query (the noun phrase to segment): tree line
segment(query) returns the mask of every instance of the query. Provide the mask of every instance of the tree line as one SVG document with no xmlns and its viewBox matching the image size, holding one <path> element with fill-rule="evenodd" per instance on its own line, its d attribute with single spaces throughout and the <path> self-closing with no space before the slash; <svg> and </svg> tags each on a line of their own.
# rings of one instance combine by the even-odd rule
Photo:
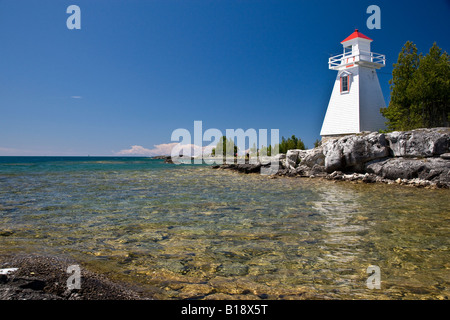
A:
<svg viewBox="0 0 450 320">
<path fill-rule="evenodd" d="M 276 153 L 287 153 L 288 150 L 294 149 L 298 149 L 305 150 L 306 146 L 302 140 L 293 135 L 289 138 L 282 137 L 281 142 L 273 147 L 271 145 L 267 146 L 262 146 L 261 148 L 257 148 L 255 144 L 250 148 L 248 149 L 247 154 L 258 155 L 265 155 L 269 156 L 276 155 Z M 238 149 L 234 142 L 231 138 L 227 138 L 226 136 L 222 136 L 217 144 L 215 148 L 212 149 L 212 155 L 214 156 L 218 155 L 227 156 L 236 156 L 238 152 Z M 274 153 L 276 149 L 278 152 Z M 317 140 L 315 144 L 317 144 Z"/>
</svg>

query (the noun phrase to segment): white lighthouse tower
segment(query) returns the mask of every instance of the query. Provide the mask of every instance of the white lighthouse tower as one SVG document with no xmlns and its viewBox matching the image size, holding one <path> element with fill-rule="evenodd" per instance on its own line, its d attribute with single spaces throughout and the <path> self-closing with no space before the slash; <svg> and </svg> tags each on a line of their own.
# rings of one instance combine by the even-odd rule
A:
<svg viewBox="0 0 450 320">
<path fill-rule="evenodd" d="M 385 66 L 385 56 L 371 52 L 370 44 L 373 40 L 361 33 L 356 29 L 351 35 L 341 42 L 343 46 L 343 53 L 339 55 L 329 58 L 329 69 L 338 71 L 337 75 L 320 134 L 323 140 L 349 134 L 357 133 L 365 131 L 376 131 L 385 128 L 385 120 L 380 112 L 380 108 L 385 108 L 385 103 L 377 75 L 376 70 Z"/>
</svg>

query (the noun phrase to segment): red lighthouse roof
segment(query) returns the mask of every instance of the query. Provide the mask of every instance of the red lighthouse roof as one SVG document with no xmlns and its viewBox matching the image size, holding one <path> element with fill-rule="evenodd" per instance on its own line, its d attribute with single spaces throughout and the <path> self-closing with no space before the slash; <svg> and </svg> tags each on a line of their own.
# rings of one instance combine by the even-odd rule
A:
<svg viewBox="0 0 450 320">
<path fill-rule="evenodd" d="M 360 38 L 368 40 L 373 41 L 372 39 L 366 36 L 360 32 L 359 33 L 358 29 L 354 29 L 356 30 L 349 36 L 340 43 L 343 43 L 356 38 Z"/>
</svg>

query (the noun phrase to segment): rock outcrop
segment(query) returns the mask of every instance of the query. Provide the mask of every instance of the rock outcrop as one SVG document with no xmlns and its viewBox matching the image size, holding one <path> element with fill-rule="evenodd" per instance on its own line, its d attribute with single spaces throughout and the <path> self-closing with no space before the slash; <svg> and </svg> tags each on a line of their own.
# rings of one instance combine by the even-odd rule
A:
<svg viewBox="0 0 450 320">
<path fill-rule="evenodd" d="M 449 128 L 434 128 L 432 129 L 419 129 L 408 131 L 397 131 L 386 134 L 386 138 L 389 143 L 389 147 L 394 157 L 429 157 L 438 156 L 447 152 L 450 147 L 450 132 Z"/>
<path fill-rule="evenodd" d="M 370 161 L 386 157 L 389 155 L 388 142 L 387 142 L 384 134 L 376 133 L 375 132 L 365 135 L 354 135 L 348 136 L 335 140 L 331 140 L 323 145 L 323 152 L 325 159 L 325 170 L 330 173 L 337 170 L 342 170 L 360 172 L 364 171 L 364 164 Z"/>
<path fill-rule="evenodd" d="M 419 158 L 421 159 L 397 157 L 399 158 L 390 158 L 380 161 L 376 161 L 366 164 L 366 173 L 372 173 L 383 178 L 392 180 L 403 179 L 416 179 L 425 180 L 433 182 L 439 186 L 450 186 L 450 161 L 439 158 Z"/>
<path fill-rule="evenodd" d="M 276 175 L 311 177 L 320 176 L 336 180 L 346 180 L 368 182 L 393 182 L 421 186 L 450 187 L 450 128 L 435 128 L 398 132 L 392 132 L 386 134 L 375 132 L 350 135 L 328 141 L 321 146 L 310 150 L 301 150 L 297 149 L 289 150 L 286 155 L 278 155 L 275 160 L 280 161 L 280 169 Z M 232 165 L 216 166 L 226 169 L 231 169 L 246 173 L 260 172 L 261 164 L 251 165 Z"/>
<path fill-rule="evenodd" d="M 313 149 L 305 150 L 296 149 L 288 150 L 285 161 L 286 159 L 285 165 L 287 169 L 294 169 L 299 165 L 311 167 L 315 165 L 323 166 L 325 163 L 325 157 L 322 148 L 318 147 Z"/>
</svg>

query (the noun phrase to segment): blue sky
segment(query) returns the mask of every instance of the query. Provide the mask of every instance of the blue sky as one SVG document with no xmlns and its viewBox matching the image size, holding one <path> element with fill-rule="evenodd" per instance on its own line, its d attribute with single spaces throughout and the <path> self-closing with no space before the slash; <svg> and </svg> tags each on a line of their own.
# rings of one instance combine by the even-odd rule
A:
<svg viewBox="0 0 450 320">
<path fill-rule="evenodd" d="M 42 0 L 38 1 L 0 0 L 0 155 L 113 155 L 134 145 L 153 150 L 155 145 L 169 144 L 173 129 L 184 128 L 193 131 L 194 120 L 202 120 L 204 129 L 280 129 L 280 136 L 295 135 L 303 139 L 307 146 L 312 147 L 319 134 L 336 74 L 327 66 L 328 56 L 342 53 L 341 41 L 357 29 L 373 39 L 372 51 L 386 55 L 387 64 L 378 75 L 385 98 L 388 104 L 390 73 L 404 42 L 412 40 L 421 52 L 427 52 L 434 42 L 448 52 L 450 47 L 449 26 L 450 2 L 446 0 L 420 1 L 355 1 L 350 5 L 344 1 L 230 0 Z M 381 30 L 369 30 L 366 26 L 367 6 L 377 4 L 381 10 Z M 73 3 L 81 8 L 81 30 L 68 30 L 66 8 Z"/>
</svg>

